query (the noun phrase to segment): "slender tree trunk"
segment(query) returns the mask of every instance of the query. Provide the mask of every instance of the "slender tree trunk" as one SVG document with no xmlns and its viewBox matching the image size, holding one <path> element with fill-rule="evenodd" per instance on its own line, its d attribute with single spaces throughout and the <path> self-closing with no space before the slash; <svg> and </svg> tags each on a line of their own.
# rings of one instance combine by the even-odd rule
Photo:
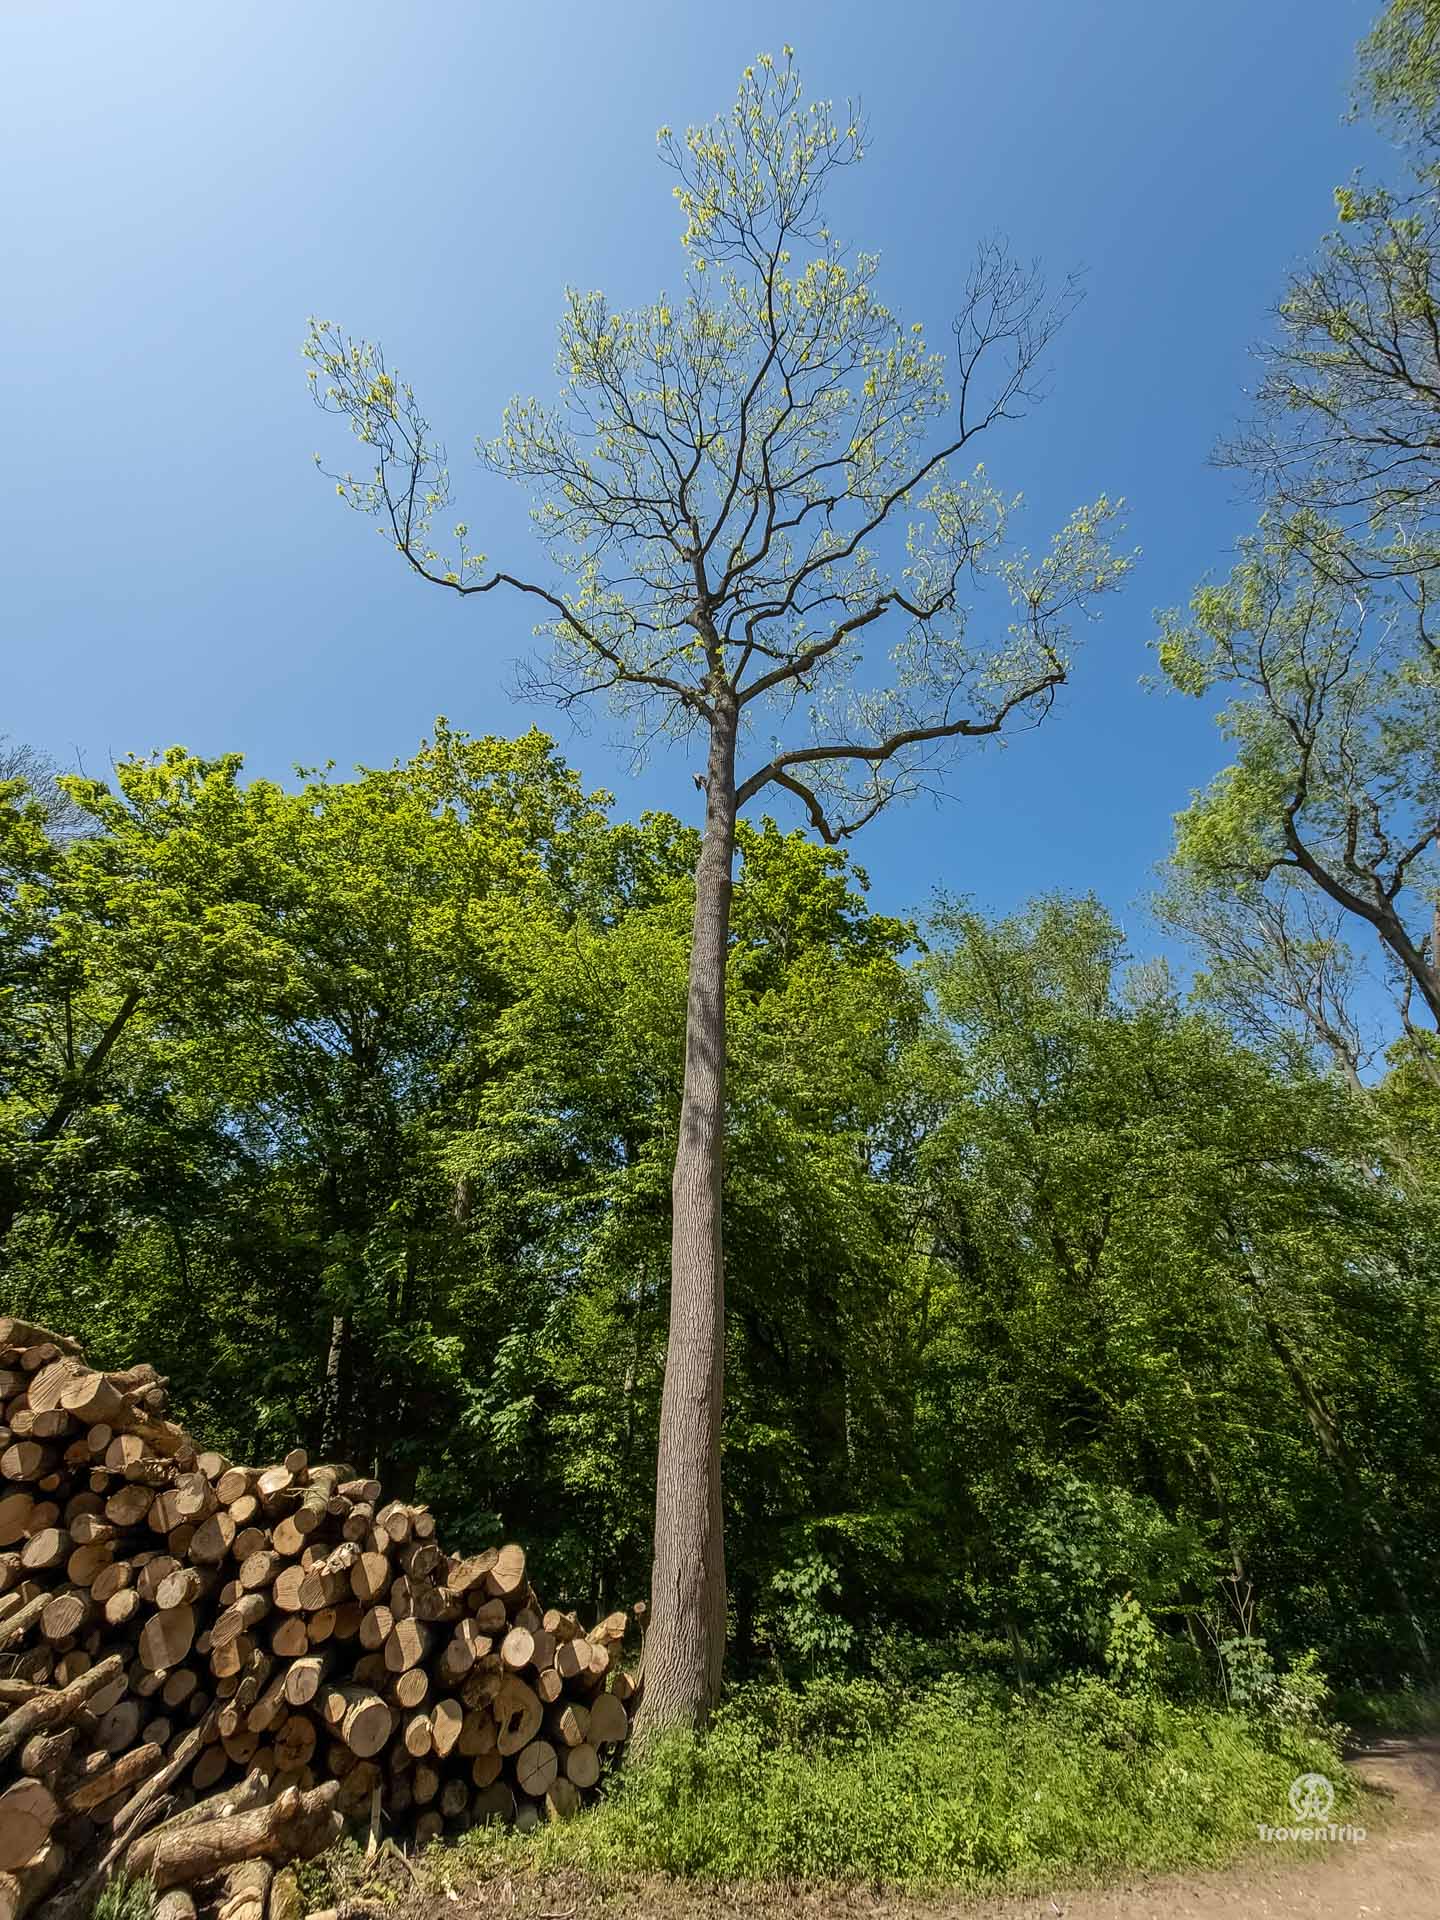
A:
<svg viewBox="0 0 1440 1920">
<path fill-rule="evenodd" d="M 333 1314 L 322 1391 L 322 1419 L 321 1452 L 324 1459 L 334 1460 L 344 1459 L 348 1410 L 347 1384 L 349 1353 L 349 1322 L 346 1313 Z"/>
<path fill-rule="evenodd" d="M 731 699 L 717 699 L 708 758 L 706 824 L 696 876 L 695 918 L 690 962 L 683 1094 L 674 1171 L 670 1316 L 659 1434 L 650 1625 L 645 1652 L 644 1726 L 646 1733 L 702 1723 L 719 1698 L 726 1630 L 726 1593 L 720 1465 L 724 1348 L 724 1287 L 721 1214 L 725 1110 L 726 972 L 735 831 L 735 758 L 737 715 Z"/>
</svg>

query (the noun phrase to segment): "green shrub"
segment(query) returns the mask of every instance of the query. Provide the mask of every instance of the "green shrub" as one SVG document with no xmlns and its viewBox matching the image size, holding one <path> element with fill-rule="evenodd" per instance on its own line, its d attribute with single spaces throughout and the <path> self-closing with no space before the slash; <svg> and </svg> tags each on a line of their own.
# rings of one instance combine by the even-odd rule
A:
<svg viewBox="0 0 1440 1920">
<path fill-rule="evenodd" d="M 1354 1797 L 1330 1738 L 1307 1728 L 1208 1707 L 1175 1705 L 1152 1692 L 1124 1692 L 1088 1676 L 1019 1700 L 971 1679 L 940 1682 L 901 1702 L 872 1682 L 820 1681 L 797 1692 L 748 1687 L 728 1702 L 704 1737 L 671 1739 L 623 1776 L 593 1815 L 534 1835 L 528 1858 L 611 1870 L 657 1870 L 702 1880 L 826 1878 L 982 1890 L 1023 1887 L 1221 1860 L 1255 1844 L 1257 1822 L 1285 1823 L 1287 1787 L 1299 1771 L 1324 1771 L 1336 1780 L 1341 1807 Z M 462 1843 L 477 1858 L 521 1844 L 489 1831 Z"/>
<path fill-rule="evenodd" d="M 1440 1732 L 1440 1684 L 1418 1687 L 1408 1684 L 1403 1687 L 1381 1691 L 1341 1691 L 1335 1703 L 1336 1716 L 1347 1726 L 1373 1733 L 1395 1735 Z"/>
</svg>

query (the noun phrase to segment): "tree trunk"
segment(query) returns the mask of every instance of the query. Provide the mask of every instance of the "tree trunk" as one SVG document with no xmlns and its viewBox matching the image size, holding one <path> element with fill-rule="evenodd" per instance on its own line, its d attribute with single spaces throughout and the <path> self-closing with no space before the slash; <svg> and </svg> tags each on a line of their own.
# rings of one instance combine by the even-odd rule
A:
<svg viewBox="0 0 1440 1920">
<path fill-rule="evenodd" d="M 659 1434 L 650 1628 L 646 1643 L 643 1724 L 647 1732 L 702 1723 L 719 1698 L 726 1629 L 726 1595 L 720 1465 L 724 1348 L 724 1286 L 721 1215 L 725 1110 L 726 970 L 735 832 L 735 760 L 737 717 L 733 702 L 723 695 L 717 700 L 708 757 L 706 824 L 696 875 L 695 915 L 689 975 L 684 1082 L 672 1191 L 673 1214 L 670 1318 Z"/>
<path fill-rule="evenodd" d="M 1401 968 L 1419 990 L 1436 1025 L 1440 1029 L 1440 954 L 1432 950 L 1437 931 L 1432 914 L 1431 951 L 1427 956 L 1425 940 L 1417 947 L 1389 897 L 1378 902 L 1338 880 L 1304 843 L 1291 817 L 1285 823 L 1286 844 L 1295 862 L 1325 895 L 1349 912 L 1369 922 Z"/>
<path fill-rule="evenodd" d="M 345 1431 L 348 1416 L 347 1389 L 349 1330 L 348 1316 L 343 1313 L 333 1314 L 322 1392 L 322 1418 L 321 1451 L 324 1458 L 337 1459 L 345 1455 Z"/>
</svg>

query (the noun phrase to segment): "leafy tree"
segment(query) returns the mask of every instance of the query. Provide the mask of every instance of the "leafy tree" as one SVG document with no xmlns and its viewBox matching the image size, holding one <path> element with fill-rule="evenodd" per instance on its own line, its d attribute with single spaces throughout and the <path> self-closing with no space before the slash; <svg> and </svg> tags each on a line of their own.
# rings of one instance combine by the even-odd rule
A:
<svg viewBox="0 0 1440 1920">
<path fill-rule="evenodd" d="M 66 775 L 61 784 L 85 830 L 57 840 L 40 801 L 11 798 L 6 816 L 8 934 L 6 955 L 11 1019 L 23 1039 L 23 1070 L 5 1087 L 7 1144 L 0 1181 L 0 1237 L 42 1192 L 84 1168 L 88 1147 L 79 1122 L 103 1116 L 132 1041 L 146 1047 L 141 1034 L 179 1036 L 212 1021 L 231 981 L 259 982 L 272 972 L 276 957 L 257 918 L 254 866 L 239 823 L 236 757 L 208 761 L 174 750 L 155 763 L 127 760 L 117 771 L 118 794 L 99 782 Z M 226 1031 L 222 1023 L 211 1035 L 217 1049 Z"/>
<path fill-rule="evenodd" d="M 1359 104 L 1406 139 L 1430 145 L 1434 142 L 1440 105 L 1440 9 L 1435 0 L 1392 0 L 1360 45 L 1357 98 Z"/>
<path fill-rule="evenodd" d="M 453 1278 L 452 1185 L 442 1161 L 446 1140 L 471 1125 L 495 1020 L 524 980 L 525 956 L 561 915 L 579 845 L 602 820 L 543 737 L 472 742 L 444 727 L 411 763 L 344 782 L 313 775 L 297 790 L 242 779 L 238 755 L 209 763 L 175 750 L 153 763 L 122 763 L 113 793 L 100 782 L 70 782 L 89 828 L 61 846 L 40 839 L 39 869 L 16 901 L 18 1028 L 32 1037 L 7 1109 L 17 1262 L 56 1242 L 46 1217 L 69 1220 L 66 1237 L 108 1235 L 113 1258 L 132 1219 L 163 1223 L 189 1266 L 208 1248 L 233 1316 L 274 1331 L 275 1392 L 331 1452 L 382 1458 L 401 1484 L 431 1424 L 414 1405 L 419 1386 L 432 1413 L 457 1394 L 435 1307 Z M 318 1370 L 309 1324 L 328 1308 Z M 378 1418 L 384 1399 L 416 1416 L 393 1425 Z"/>
<path fill-rule="evenodd" d="M 942 914 L 927 972 L 944 1025 L 916 1061 L 935 1098 L 937 1119 L 920 1163 L 933 1258 L 949 1271 L 947 1325 L 931 1372 L 963 1434 L 941 1425 L 947 1460 L 960 1461 L 975 1512 L 971 1565 L 991 1616 L 1011 1617 L 1030 1636 L 1058 1633 L 1073 1659 L 1126 1586 L 1172 1608 L 1200 1611 L 1208 1583 L 1227 1565 L 1255 1583 L 1280 1619 L 1313 1571 L 1290 1558 L 1298 1527 L 1352 1597 L 1326 1601 L 1331 1618 L 1379 1609 L 1423 1671 L 1435 1595 L 1420 1542 L 1434 1481 L 1415 1453 L 1404 1471 L 1379 1437 L 1433 1398 L 1433 1265 L 1424 1218 L 1372 1178 L 1378 1148 L 1373 1114 L 1336 1083 L 1275 1068 L 1163 994 L 1125 1003 L 1116 991 L 1120 938 L 1096 903 L 1043 902 L 1023 916 L 991 926 L 965 909 Z M 1317 1467 L 1331 1492 L 1317 1499 Z"/>
<path fill-rule="evenodd" d="M 1216 1573 L 1254 1583 L 1273 1641 L 1361 1677 L 1415 1672 L 1440 1608 L 1427 1548 L 1436 1504 L 1436 1102 L 1429 1034 L 1407 1037 L 1360 1100 L 1274 1036 L 1296 1008 L 1277 998 L 1246 1028 L 1265 1056 L 1182 1007 L 1154 970 L 1125 975 L 1118 933 L 1094 903 L 1049 902 L 999 925 L 950 909 L 916 963 L 909 926 L 867 911 L 862 873 L 803 834 L 743 820 L 728 944 L 726 1515 L 736 1665 L 869 1666 L 890 1678 L 955 1663 L 1031 1675 L 1110 1659 L 1129 1604 L 1159 1623 L 1162 1670 L 1193 1666 L 1186 1626 L 1211 1608 Z M 681 1107 L 697 833 L 665 814 L 614 825 L 542 738 L 471 742 L 446 729 L 395 768 L 247 783 L 237 758 L 129 763 L 86 801 L 82 832 L 53 836 L 34 802 L 10 795 L 0 929 L 6 1173 L 20 1176 L 5 1277 L 16 1307 L 79 1328 L 100 1357 L 160 1363 L 185 1416 L 217 1443 L 254 1457 L 327 1438 L 436 1508 L 457 1546 L 520 1530 L 547 1590 L 590 1610 L 633 1598 L 648 1561 L 665 1352 L 669 1182 Z M 52 1143 L 34 1142 L 63 1075 L 67 1003 L 85 1054 L 143 959 L 152 983 Z M 1237 966 L 1226 1014 L 1240 1027 L 1248 992 Z M 1285 924 L 1303 980 L 1306 921 Z"/>
<path fill-rule="evenodd" d="M 1177 848 L 1182 906 L 1203 949 L 1229 948 L 1229 975 L 1240 997 L 1265 974 L 1269 1004 L 1287 1003 L 1359 1087 L 1359 1047 L 1335 993 L 1347 965 L 1330 934 L 1296 945 L 1293 920 L 1327 913 L 1306 889 L 1374 930 L 1398 979 L 1405 1030 L 1415 994 L 1440 1024 L 1440 789 L 1435 752 L 1440 653 L 1432 629 L 1436 577 L 1436 408 L 1440 398 L 1440 283 L 1437 279 L 1437 175 L 1433 150 L 1440 15 L 1429 0 L 1393 0 L 1360 48 L 1357 102 L 1398 134 L 1414 171 L 1402 191 L 1354 182 L 1336 192 L 1340 226 L 1287 282 L 1273 339 L 1259 349 L 1263 370 L 1253 419 L 1220 451 L 1221 462 L 1248 472 L 1266 509 L 1229 582 L 1199 589 L 1187 623 L 1172 613 L 1164 622 L 1159 655 L 1172 683 L 1197 694 L 1221 688 L 1231 697 L 1219 722 L 1238 747 L 1236 763 L 1181 818 Z"/>
<path fill-rule="evenodd" d="M 1176 862 L 1203 883 L 1252 888 L 1278 872 L 1300 875 L 1337 907 L 1372 928 L 1394 968 L 1440 1024 L 1440 869 L 1440 651 L 1420 625 L 1396 626 L 1313 562 L 1312 553 L 1281 527 L 1242 544 L 1243 558 L 1226 583 L 1202 586 L 1192 599 L 1189 622 L 1172 613 L 1164 618 L 1158 656 L 1172 685 L 1196 697 L 1218 690 L 1231 696 L 1217 718 L 1222 732 L 1235 743 L 1236 759 L 1177 819 Z"/>
<path fill-rule="evenodd" d="M 1436 245 L 1440 210 L 1428 183 L 1416 195 L 1399 200 L 1384 188 L 1343 187 L 1337 195 L 1342 231 L 1325 239 L 1313 263 L 1295 272 L 1277 309 L 1277 336 L 1258 350 L 1263 370 L 1252 421 L 1220 450 L 1220 463 L 1247 472 L 1277 518 L 1285 519 L 1318 568 L 1343 584 L 1394 580 L 1423 624 L 1432 619 L 1436 564 L 1436 413 L 1440 398 L 1440 359 L 1435 340 L 1440 308 Z"/>
<path fill-rule="evenodd" d="M 1221 462 L 1249 473 L 1275 521 L 1286 521 L 1319 570 L 1340 582 L 1394 582 L 1424 629 L 1435 591 L 1436 409 L 1440 399 L 1440 283 L 1437 279 L 1436 89 L 1440 71 L 1440 13 L 1432 0 L 1393 0 L 1359 48 L 1357 104 L 1398 135 L 1411 172 L 1401 190 L 1354 181 L 1336 190 L 1338 230 L 1325 236 L 1313 260 L 1292 273 L 1277 308 L 1275 337 L 1257 350 L 1263 370 L 1253 420 L 1219 450 Z"/>
<path fill-rule="evenodd" d="M 552 650 L 533 682 L 565 702 L 604 693 L 644 725 L 700 741 L 706 817 L 696 863 L 681 1114 L 673 1170 L 669 1340 L 659 1442 L 645 1717 L 651 1726 L 696 1720 L 716 1701 L 727 1619 L 720 1467 L 725 1329 L 722 1227 L 726 1046 L 726 970 L 737 815 L 772 785 L 797 798 L 827 842 L 852 834 L 892 800 L 935 778 L 944 749 L 1043 718 L 1069 673 L 1068 622 L 1118 583 L 1127 566 L 1106 544 L 1115 511 L 1105 499 L 1076 512 L 1037 562 L 1005 544 L 1011 502 L 955 463 L 1034 395 L 1038 364 L 1066 308 L 994 244 L 981 249 L 956 326 L 953 368 L 878 300 L 876 255 L 848 253 L 827 223 L 823 200 L 833 174 L 862 157 L 862 126 L 824 102 L 805 106 L 790 53 L 747 67 L 731 114 L 660 142 L 685 222 L 683 295 L 619 313 L 598 293 L 569 292 L 560 328 L 558 403 L 516 400 L 481 463 L 536 493 L 535 523 L 554 570 L 546 581 L 491 567 L 459 522 L 448 542 L 436 529 L 451 505 L 447 462 L 413 394 L 375 347 L 316 323 L 307 348 L 319 403 L 347 419 L 373 465 L 336 483 L 422 577 L 467 597 L 507 589 L 535 603 Z M 962 598 L 967 584 L 989 579 L 1003 605 L 976 635 Z M 868 644 L 890 634 L 894 669 L 876 674 Z"/>
</svg>

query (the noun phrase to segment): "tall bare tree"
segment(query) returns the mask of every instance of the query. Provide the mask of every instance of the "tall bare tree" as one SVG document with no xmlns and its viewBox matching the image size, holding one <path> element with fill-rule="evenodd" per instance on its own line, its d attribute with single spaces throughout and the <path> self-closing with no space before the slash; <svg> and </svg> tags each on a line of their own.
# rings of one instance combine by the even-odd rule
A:
<svg viewBox="0 0 1440 1920">
<path fill-rule="evenodd" d="M 938 353 L 879 301 L 876 255 L 845 249 L 826 222 L 823 195 L 833 175 L 862 158 L 862 124 L 825 101 L 805 105 L 790 51 L 746 69 L 730 114 L 659 143 L 685 223 L 682 293 L 618 312 L 598 293 L 568 291 L 559 330 L 560 394 L 553 404 L 518 399 L 506 410 L 500 435 L 477 449 L 482 466 L 531 490 L 534 522 L 552 567 L 542 579 L 491 566 L 460 524 L 441 536 L 452 510 L 448 462 L 413 394 L 374 345 L 313 322 L 307 349 L 318 403 L 347 419 L 368 457 L 368 471 L 333 475 L 342 499 L 369 516 L 419 576 L 465 597 L 515 592 L 535 605 L 549 650 L 526 680 L 564 703 L 602 693 L 647 727 L 696 738 L 704 755 L 705 828 L 697 867 L 682 1106 L 674 1171 L 671 1307 L 659 1447 L 645 1717 L 652 1728 L 702 1720 L 720 1689 L 726 1609 L 720 1466 L 724 1338 L 721 1220 L 726 1058 L 726 962 L 737 813 L 772 787 L 792 795 L 827 842 L 844 840 L 898 797 L 938 782 L 948 750 L 1042 720 L 1069 673 L 1068 625 L 1126 572 L 1107 540 L 1115 509 L 1104 499 L 1073 514 L 1038 561 L 1006 544 L 1010 503 L 956 460 L 1035 398 L 1042 356 L 1076 294 L 1068 283 L 1056 299 L 997 242 L 981 246 L 954 324 L 954 356 Z M 963 597 L 988 585 L 999 608 L 973 614 Z M 876 668 L 869 642 L 890 639 L 889 668 Z"/>
</svg>

